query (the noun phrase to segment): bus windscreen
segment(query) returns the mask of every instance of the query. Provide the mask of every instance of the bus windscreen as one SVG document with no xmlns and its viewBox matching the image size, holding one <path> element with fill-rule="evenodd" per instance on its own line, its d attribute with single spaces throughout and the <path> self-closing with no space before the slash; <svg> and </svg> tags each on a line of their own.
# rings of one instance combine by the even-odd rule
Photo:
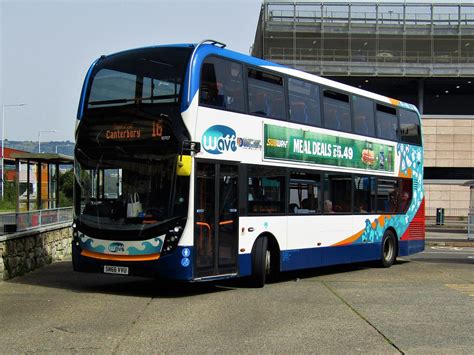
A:
<svg viewBox="0 0 474 355">
<path fill-rule="evenodd" d="M 96 64 L 88 97 L 87 108 L 92 109 L 102 107 L 120 106 L 130 104 L 179 104 L 186 65 L 190 54 L 189 48 L 148 48 L 146 49 L 120 53 L 112 56 L 103 58 Z"/>
</svg>

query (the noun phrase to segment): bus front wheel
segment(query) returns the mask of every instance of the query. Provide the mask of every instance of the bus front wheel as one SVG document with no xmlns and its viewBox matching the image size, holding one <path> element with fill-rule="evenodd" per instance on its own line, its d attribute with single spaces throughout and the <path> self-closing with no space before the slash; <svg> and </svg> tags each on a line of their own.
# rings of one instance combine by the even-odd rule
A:
<svg viewBox="0 0 474 355">
<path fill-rule="evenodd" d="M 264 236 L 260 237 L 256 240 L 252 249 L 252 286 L 260 288 L 265 285 L 267 275 L 270 271 L 271 259 L 271 255 L 270 250 L 268 250 L 268 238 Z"/>
<path fill-rule="evenodd" d="M 391 230 L 387 230 L 384 234 L 381 245 L 381 257 L 380 261 L 379 266 L 387 268 L 393 265 L 395 261 L 397 254 L 397 247 L 395 234 Z"/>
</svg>

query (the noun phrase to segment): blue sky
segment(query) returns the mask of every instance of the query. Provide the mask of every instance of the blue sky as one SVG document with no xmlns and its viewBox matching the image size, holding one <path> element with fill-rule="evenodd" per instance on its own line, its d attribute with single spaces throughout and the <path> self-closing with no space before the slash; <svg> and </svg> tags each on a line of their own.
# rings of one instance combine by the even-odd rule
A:
<svg viewBox="0 0 474 355">
<path fill-rule="evenodd" d="M 57 140 L 73 140 L 78 99 L 85 74 L 92 61 L 99 56 L 130 48 L 166 43 L 197 42 L 205 38 L 212 38 L 226 43 L 230 49 L 248 54 L 254 38 L 261 4 L 261 0 L 186 0 L 182 1 L 154 0 L 121 1 L 115 0 L 90 1 L 72 0 L 41 1 L 37 0 L 0 0 L 0 104 L 27 103 L 25 107 L 6 107 L 5 112 L 5 137 L 11 140 L 36 140 L 40 130 L 57 130 L 57 133 L 42 133 L 42 141 Z"/>
</svg>

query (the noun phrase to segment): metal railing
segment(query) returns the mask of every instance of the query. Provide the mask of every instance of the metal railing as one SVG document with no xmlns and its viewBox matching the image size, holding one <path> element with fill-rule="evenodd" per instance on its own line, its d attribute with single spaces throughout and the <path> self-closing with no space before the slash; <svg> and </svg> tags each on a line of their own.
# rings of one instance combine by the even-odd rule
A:
<svg viewBox="0 0 474 355">
<path fill-rule="evenodd" d="M 406 63 L 417 64 L 428 64 L 432 63 L 441 64 L 474 64 L 474 53 L 465 53 L 462 57 L 452 52 L 434 52 L 433 55 L 427 51 L 405 51 L 407 52 L 379 49 L 378 51 L 372 50 L 363 50 L 357 49 L 352 51 L 341 49 L 328 49 L 296 48 L 296 53 L 293 48 L 275 47 L 271 47 L 266 58 L 269 60 L 297 60 L 301 61 L 308 60 L 332 62 L 340 62 L 381 63 L 395 63 L 402 64 Z"/>
<path fill-rule="evenodd" d="M 303 23 L 312 22 L 335 23 L 355 23 L 384 25 L 447 26 L 474 25 L 474 4 L 466 3 L 453 4 L 427 3 L 405 3 L 401 1 L 389 3 L 378 3 L 374 1 L 363 3 L 348 3 L 318 2 L 274 2 L 265 0 L 267 21 L 284 22 L 296 22 Z"/>
<path fill-rule="evenodd" d="M 474 3 L 445 4 L 435 3 L 406 3 L 400 0 L 388 3 L 370 1 L 361 3 L 321 1 L 287 2 L 266 0 L 259 21 L 254 55 L 289 65 L 288 61 L 317 61 L 321 67 L 335 63 L 339 65 L 366 65 L 404 68 L 407 64 L 430 69 L 432 65 L 440 70 L 450 66 L 466 74 L 474 71 L 474 53 L 472 39 L 472 32 L 474 28 Z M 304 66 L 310 63 L 299 63 Z"/>
<path fill-rule="evenodd" d="M 470 240 L 474 240 L 474 213 L 469 213 L 468 220 L 468 239 Z"/>
<path fill-rule="evenodd" d="M 16 230 L 17 232 L 48 225 L 59 223 L 72 222 L 73 214 L 73 207 L 64 207 L 66 208 L 61 208 L 41 210 L 37 210 L 25 212 L 0 214 L 0 234 L 5 233 L 4 231 L 9 229 Z"/>
<path fill-rule="evenodd" d="M 445 217 L 454 217 L 467 219 L 468 214 L 469 212 L 469 208 L 444 208 L 444 213 Z M 437 208 L 435 207 L 430 207 L 425 209 L 425 213 L 427 217 L 435 217 Z"/>
</svg>

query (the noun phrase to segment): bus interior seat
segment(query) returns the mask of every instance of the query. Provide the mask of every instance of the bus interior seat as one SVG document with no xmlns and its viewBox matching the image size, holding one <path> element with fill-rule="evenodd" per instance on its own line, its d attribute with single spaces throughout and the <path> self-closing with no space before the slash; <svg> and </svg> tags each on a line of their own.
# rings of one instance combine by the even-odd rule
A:
<svg viewBox="0 0 474 355">
<path fill-rule="evenodd" d="M 369 129 L 366 116 L 365 116 L 360 115 L 355 117 L 355 121 L 354 124 L 356 128 L 357 133 L 367 135 L 369 134 Z"/>
<path fill-rule="evenodd" d="M 252 103 L 253 108 L 252 113 L 255 113 L 264 115 L 268 115 L 270 110 L 268 99 L 266 93 L 262 92 L 259 92 L 254 95 L 254 99 Z"/>
<path fill-rule="evenodd" d="M 219 93 L 219 83 L 213 82 L 203 82 L 201 85 L 201 90 L 200 97 L 202 103 L 214 106 L 225 107 L 224 96 Z"/>
<path fill-rule="evenodd" d="M 284 97 L 277 97 L 272 100 L 268 100 L 268 105 L 269 109 L 268 114 L 269 116 L 279 118 L 283 118 L 287 115 L 285 115 L 285 110 Z"/>
<path fill-rule="evenodd" d="M 341 119 L 339 122 L 339 129 L 341 129 L 345 131 L 351 131 L 351 118 L 349 113 L 347 112 L 343 112 L 341 115 Z"/>
<path fill-rule="evenodd" d="M 305 103 L 301 101 L 293 103 L 292 102 L 291 109 L 291 120 L 296 122 L 303 123 L 307 123 L 309 120 L 307 109 Z"/>
<path fill-rule="evenodd" d="M 299 208 L 299 206 L 295 203 L 291 203 L 289 206 L 289 213 L 292 214 L 297 214 L 297 212 Z"/>
<path fill-rule="evenodd" d="M 243 92 L 241 88 L 235 85 L 227 85 L 227 83 L 224 87 L 223 94 L 225 98 L 225 104 L 227 108 L 232 109 L 240 110 L 244 107 L 243 98 L 244 97 Z"/>
</svg>

